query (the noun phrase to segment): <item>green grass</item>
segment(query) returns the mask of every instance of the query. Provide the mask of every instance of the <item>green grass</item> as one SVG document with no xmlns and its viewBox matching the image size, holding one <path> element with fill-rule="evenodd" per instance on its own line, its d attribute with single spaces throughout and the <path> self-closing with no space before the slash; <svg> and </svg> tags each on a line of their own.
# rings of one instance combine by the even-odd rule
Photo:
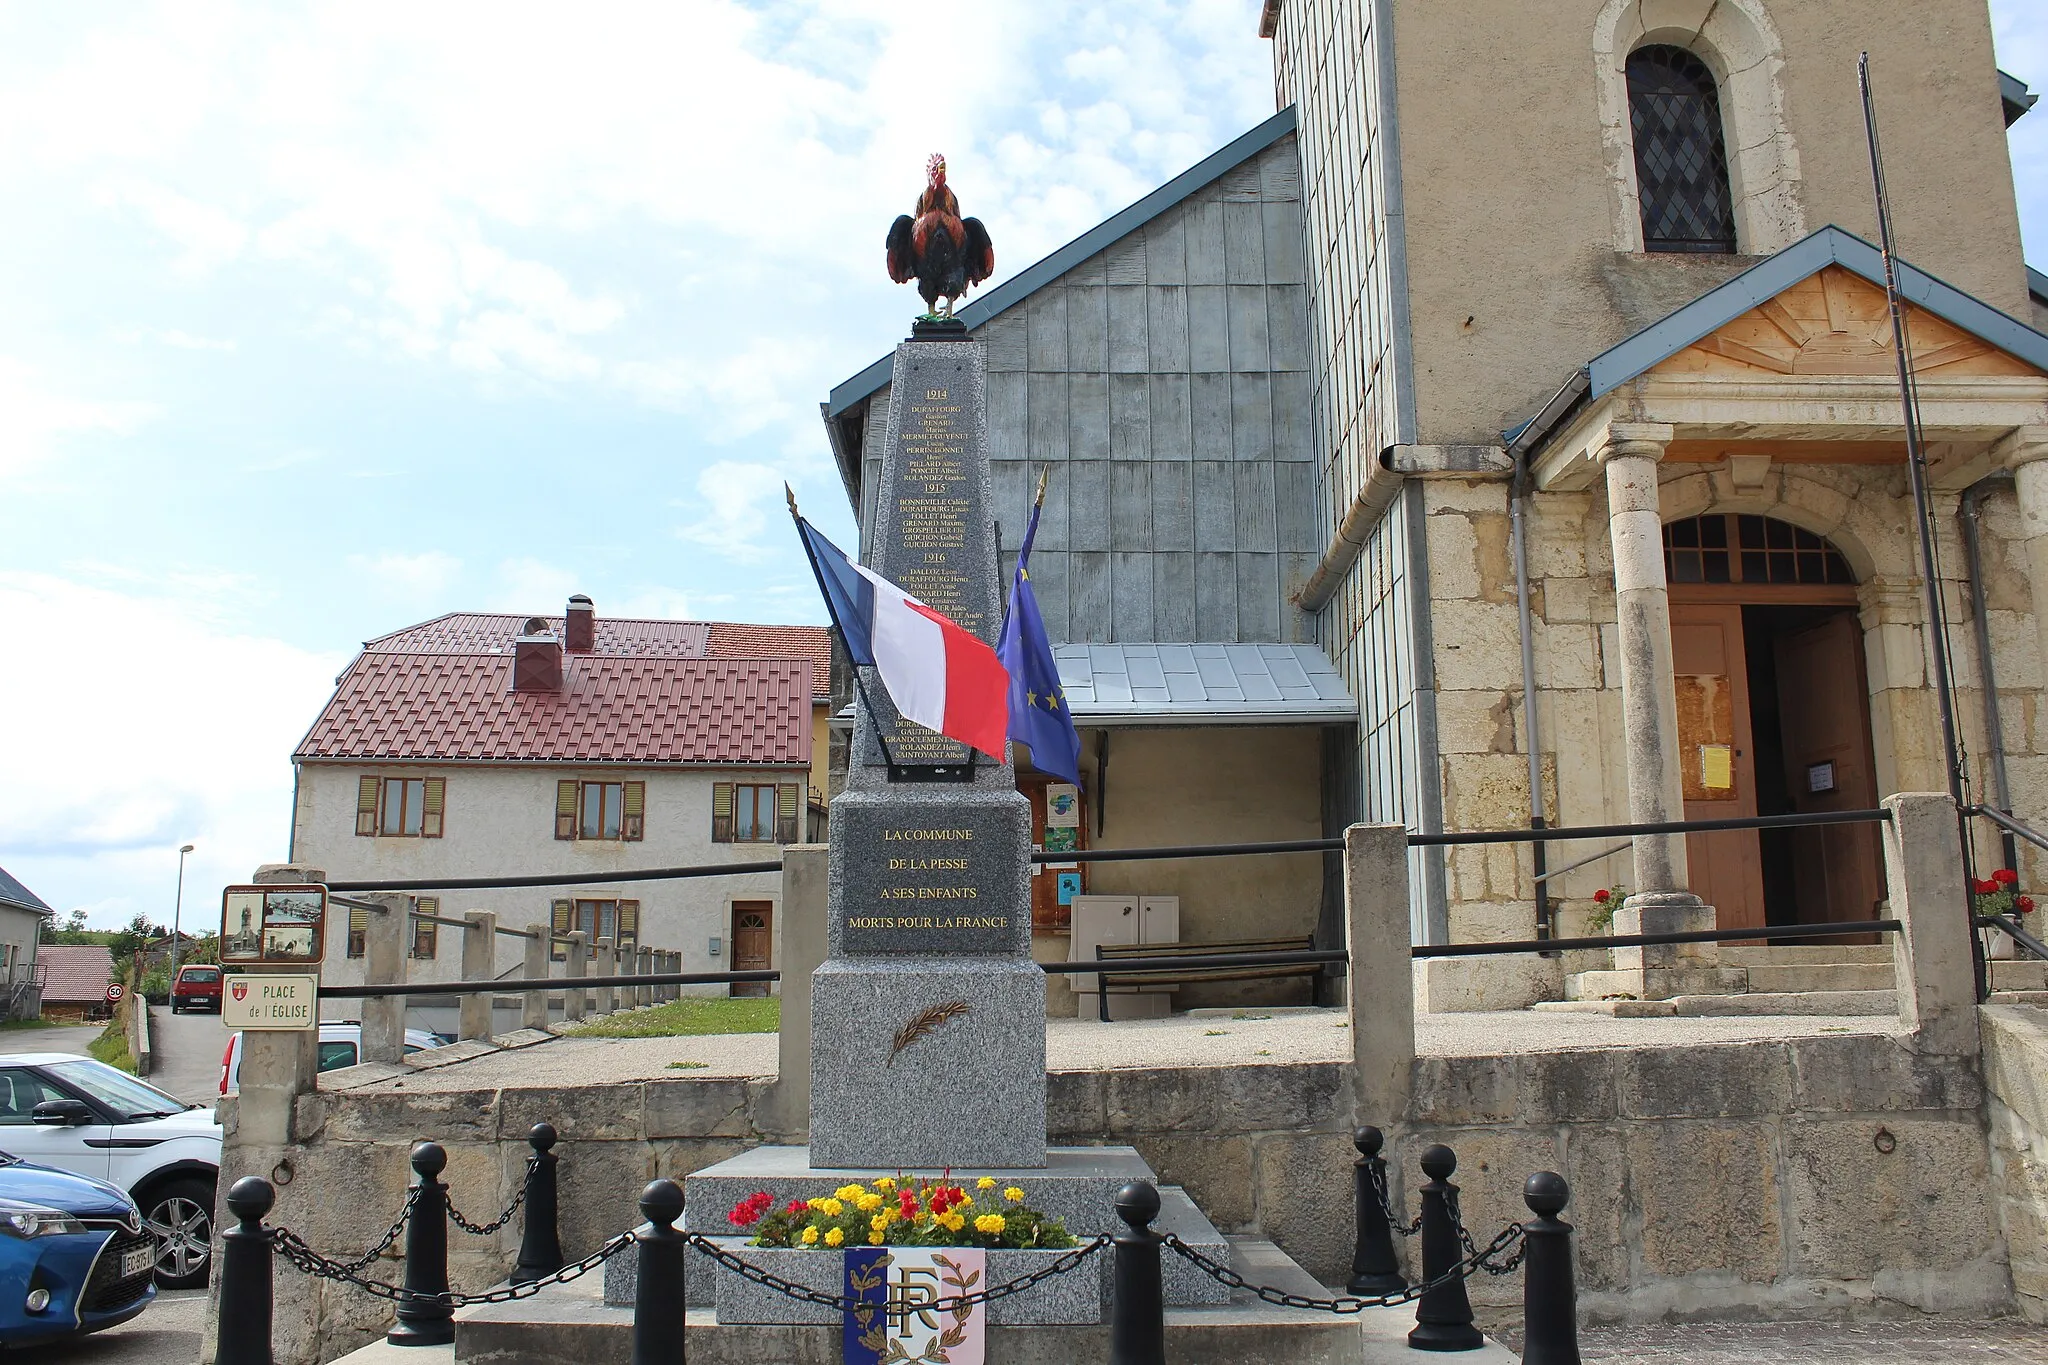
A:
<svg viewBox="0 0 2048 1365">
<path fill-rule="evenodd" d="M 125 1027 L 117 1021 L 87 1046 L 89 1054 L 102 1062 L 131 1074 L 136 1072 L 136 1064 L 128 1044 Z"/>
<path fill-rule="evenodd" d="M 780 997 L 727 998 L 711 997 L 689 997 L 656 1007 L 616 1014 L 581 1024 L 565 1025 L 560 1031 L 568 1036 L 629 1038 L 668 1037 L 777 1032 L 780 1020 Z"/>
<path fill-rule="evenodd" d="M 0 1021 L 0 1031 L 7 1031 L 41 1029 L 60 1027 L 65 1027 L 50 1020 L 36 1019 L 21 1019 Z"/>
</svg>

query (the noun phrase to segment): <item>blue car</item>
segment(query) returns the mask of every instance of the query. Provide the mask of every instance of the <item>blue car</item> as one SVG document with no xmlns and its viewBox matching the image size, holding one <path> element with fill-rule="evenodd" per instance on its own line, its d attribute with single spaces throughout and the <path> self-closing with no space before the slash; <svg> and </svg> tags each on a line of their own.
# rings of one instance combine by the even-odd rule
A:
<svg viewBox="0 0 2048 1365">
<path fill-rule="evenodd" d="M 0 1346 L 15 1347 L 94 1332 L 125 1322 L 143 1311 L 155 1298 L 156 1245 L 133 1201 L 122 1190 L 105 1182 L 29 1163 L 0 1151 Z"/>
</svg>

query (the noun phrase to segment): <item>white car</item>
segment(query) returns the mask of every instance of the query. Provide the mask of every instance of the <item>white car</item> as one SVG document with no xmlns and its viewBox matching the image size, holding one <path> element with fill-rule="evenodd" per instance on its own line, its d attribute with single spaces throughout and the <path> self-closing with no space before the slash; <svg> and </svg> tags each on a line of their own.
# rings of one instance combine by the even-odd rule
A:
<svg viewBox="0 0 2048 1365">
<path fill-rule="evenodd" d="M 128 1074 L 90 1058 L 56 1052 L 0 1056 L 0 1149 L 21 1159 L 111 1183 L 131 1195 L 156 1241 L 157 1282 L 168 1289 L 205 1286 L 210 1263 L 215 1197 L 223 1136 L 210 1108 L 189 1105 Z"/>
<path fill-rule="evenodd" d="M 324 1072 L 358 1064 L 360 1055 L 361 1024 L 355 1021 L 322 1023 L 319 1027 L 319 1071 Z M 243 1034 L 238 1031 L 231 1034 L 222 1059 L 219 1092 L 223 1096 L 238 1092 L 242 1040 Z M 446 1045 L 446 1040 L 424 1030 L 406 1029 L 405 1055 Z"/>
</svg>

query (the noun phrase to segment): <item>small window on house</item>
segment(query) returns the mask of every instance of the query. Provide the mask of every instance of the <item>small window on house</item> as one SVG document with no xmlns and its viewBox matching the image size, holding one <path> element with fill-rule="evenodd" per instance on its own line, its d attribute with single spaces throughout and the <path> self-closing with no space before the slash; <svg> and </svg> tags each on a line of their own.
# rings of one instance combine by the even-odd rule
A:
<svg viewBox="0 0 2048 1365">
<path fill-rule="evenodd" d="M 1672 583 L 1813 586 L 1850 586 L 1857 582 L 1854 572 L 1839 550 L 1824 538 L 1789 523 L 1757 515 L 1713 514 L 1668 523 L 1663 531 L 1667 579 Z"/>
<path fill-rule="evenodd" d="M 349 959 L 359 959 L 364 957 L 366 952 L 366 936 L 369 911 L 361 909 L 351 909 L 349 913 L 346 954 Z"/>
<path fill-rule="evenodd" d="M 563 780 L 558 783 L 555 838 L 562 839 L 639 841 L 644 838 L 645 783 Z"/>
<path fill-rule="evenodd" d="M 1718 88 L 1711 72 L 1692 52 L 1671 45 L 1646 45 L 1629 56 L 1626 70 L 1645 251 L 1655 252 L 1732 253 L 1736 248 L 1735 222 Z"/>
<path fill-rule="evenodd" d="M 579 899 L 572 901 L 573 908 L 566 923 L 558 913 L 554 932 L 563 933 L 581 930 L 592 950 L 600 939 L 611 939 L 621 952 L 637 949 L 638 939 L 639 902 L 635 900 Z M 564 956 L 558 947 L 557 961 Z"/>
<path fill-rule="evenodd" d="M 771 785 L 736 784 L 734 790 L 735 799 L 733 836 L 734 842 L 772 842 L 775 818 L 776 788 Z"/>
<path fill-rule="evenodd" d="M 759 784 L 718 782 L 713 787 L 712 840 L 718 843 L 746 842 L 792 844 L 798 842 L 805 787 L 799 783 Z"/>
<path fill-rule="evenodd" d="M 411 951 L 411 957 L 417 960 L 433 960 L 436 955 L 439 925 L 430 919 L 414 918 Z M 420 897 L 415 900 L 415 909 L 421 916 L 434 916 L 439 914 L 438 898 Z"/>
<path fill-rule="evenodd" d="M 359 781 L 356 833 L 360 836 L 441 838 L 445 800 L 445 779 L 364 775 Z"/>
</svg>

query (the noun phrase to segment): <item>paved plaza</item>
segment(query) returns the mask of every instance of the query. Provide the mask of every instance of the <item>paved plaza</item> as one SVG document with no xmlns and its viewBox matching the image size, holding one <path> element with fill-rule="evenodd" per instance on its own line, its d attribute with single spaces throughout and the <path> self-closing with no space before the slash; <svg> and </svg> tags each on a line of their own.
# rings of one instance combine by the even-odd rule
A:
<svg viewBox="0 0 2048 1365">
<path fill-rule="evenodd" d="M 1581 1333 L 1582 1357 L 1587 1362 L 1640 1362 L 1644 1365 L 1892 1365 L 1992 1365 L 2048 1365 L 2048 1329 L 2010 1320 L 1991 1323 L 1921 1323 L 1887 1322 L 1848 1325 L 1732 1324 L 1593 1328 Z"/>
</svg>

